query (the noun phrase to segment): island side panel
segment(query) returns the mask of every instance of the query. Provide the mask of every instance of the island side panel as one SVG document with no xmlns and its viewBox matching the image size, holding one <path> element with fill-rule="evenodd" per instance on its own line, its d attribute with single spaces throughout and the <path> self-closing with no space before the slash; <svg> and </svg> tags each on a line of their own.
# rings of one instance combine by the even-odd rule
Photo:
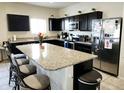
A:
<svg viewBox="0 0 124 93">
<path fill-rule="evenodd" d="M 47 75 L 50 79 L 51 90 L 73 90 L 73 66 L 69 66 L 65 68 L 60 69 L 51 71 L 49 70 L 47 70 L 43 68 L 38 64 L 33 61 L 32 62 L 33 64 L 37 66 L 37 74 L 43 74 Z"/>
<path fill-rule="evenodd" d="M 89 60 L 75 65 L 74 66 L 70 66 L 65 68 L 60 69 L 51 71 L 49 70 L 47 70 L 43 68 L 38 64 L 36 63 L 38 62 L 32 61 L 32 65 L 33 64 L 37 66 L 37 74 L 43 74 L 47 75 L 50 79 L 50 83 L 52 91 L 53 90 L 78 90 L 78 78 L 85 73 L 92 70 L 93 66 L 93 60 Z"/>
<path fill-rule="evenodd" d="M 74 74 L 73 83 L 73 88 L 74 90 L 78 90 L 79 88 L 78 83 L 79 85 L 78 79 L 79 77 L 85 73 L 86 73 L 92 70 L 93 68 L 93 60 L 89 60 L 78 64 L 75 64 L 73 68 L 73 76 Z"/>
</svg>

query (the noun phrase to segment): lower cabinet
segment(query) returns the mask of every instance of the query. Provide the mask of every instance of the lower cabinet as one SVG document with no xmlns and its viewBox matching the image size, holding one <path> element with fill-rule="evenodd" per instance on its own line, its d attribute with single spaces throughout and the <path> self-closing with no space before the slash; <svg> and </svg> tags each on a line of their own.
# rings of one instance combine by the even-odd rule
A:
<svg viewBox="0 0 124 93">
<path fill-rule="evenodd" d="M 75 50 L 82 51 L 82 52 L 91 53 L 91 45 L 84 44 L 76 43 L 75 43 Z"/>
<path fill-rule="evenodd" d="M 60 46 L 65 47 L 70 49 L 74 49 L 80 51 L 88 53 L 91 53 L 91 45 L 80 43 L 78 43 L 74 42 L 76 43 L 69 42 L 65 42 L 62 40 L 45 40 L 42 42 L 47 43 L 48 43 Z"/>
<path fill-rule="evenodd" d="M 48 43 L 60 46 L 64 47 L 64 41 L 60 40 L 45 40 L 42 42 L 47 43 Z"/>
</svg>

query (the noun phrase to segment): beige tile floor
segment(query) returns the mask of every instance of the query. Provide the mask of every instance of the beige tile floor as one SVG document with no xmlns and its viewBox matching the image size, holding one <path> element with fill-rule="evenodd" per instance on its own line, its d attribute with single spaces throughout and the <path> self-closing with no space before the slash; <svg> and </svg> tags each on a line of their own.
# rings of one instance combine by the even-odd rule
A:
<svg viewBox="0 0 124 93">
<path fill-rule="evenodd" d="M 8 83 L 9 77 L 8 79 L 9 75 L 9 64 L 7 60 L 5 61 L 0 63 L 0 90 L 11 90 L 12 88 L 12 86 L 9 86 Z"/>
<path fill-rule="evenodd" d="M 114 77 L 105 73 L 98 71 L 102 74 L 103 78 L 103 79 L 101 83 L 101 90 L 124 90 L 124 80 Z M 10 87 L 8 84 L 9 70 L 9 64 L 7 60 L 5 61 L 0 63 L 0 90 L 11 90 L 12 88 L 12 84 Z"/>
</svg>

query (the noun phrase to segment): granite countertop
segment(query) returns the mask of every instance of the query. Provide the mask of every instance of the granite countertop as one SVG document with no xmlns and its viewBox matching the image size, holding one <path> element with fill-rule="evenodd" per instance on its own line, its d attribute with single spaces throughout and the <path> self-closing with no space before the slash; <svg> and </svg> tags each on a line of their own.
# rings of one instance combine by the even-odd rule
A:
<svg viewBox="0 0 124 93">
<path fill-rule="evenodd" d="M 11 41 L 9 42 L 15 44 L 18 43 L 23 43 L 30 42 L 34 42 L 38 41 L 38 39 L 30 38 L 20 38 L 15 41 Z M 89 42 L 75 41 L 76 42 L 70 41 L 68 42 L 71 43 L 76 43 L 88 45 L 91 45 L 91 43 Z M 54 38 L 46 38 L 48 39 L 44 39 L 44 41 L 47 40 L 55 40 L 66 41 L 64 39 Z"/>
<path fill-rule="evenodd" d="M 11 41 L 9 42 L 11 43 L 15 43 L 28 42 L 37 41 L 39 41 L 32 38 L 20 38 L 22 39 L 18 39 L 14 41 L 15 40 Z"/>
<path fill-rule="evenodd" d="M 93 59 L 97 57 L 96 55 L 90 54 L 87 53 L 74 50 L 62 47 L 61 47 L 54 45 L 46 43 L 43 43 L 43 47 L 42 47 L 38 44 L 29 44 L 25 45 L 17 46 L 18 49 L 22 51 L 22 52 L 28 56 L 40 65 L 45 69 L 50 70 L 55 70 L 63 68 L 69 66 L 77 64 L 88 60 Z"/>
<path fill-rule="evenodd" d="M 9 42 L 11 43 L 16 43 L 29 42 L 38 41 L 38 37 L 37 39 L 33 38 L 19 38 L 17 39 L 14 41 L 15 40 L 11 41 Z M 46 40 L 60 40 L 57 38 L 49 38 L 47 39 L 43 39 Z"/>
</svg>

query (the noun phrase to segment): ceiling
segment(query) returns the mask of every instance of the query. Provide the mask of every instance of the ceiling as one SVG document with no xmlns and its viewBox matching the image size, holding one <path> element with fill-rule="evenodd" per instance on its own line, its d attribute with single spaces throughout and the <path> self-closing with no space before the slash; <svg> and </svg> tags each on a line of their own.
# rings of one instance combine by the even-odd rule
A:
<svg viewBox="0 0 124 93">
<path fill-rule="evenodd" d="M 23 3 L 34 5 L 46 7 L 53 8 L 60 8 L 58 9 L 62 8 L 67 7 L 76 3 L 78 2 L 25 2 Z"/>
</svg>

